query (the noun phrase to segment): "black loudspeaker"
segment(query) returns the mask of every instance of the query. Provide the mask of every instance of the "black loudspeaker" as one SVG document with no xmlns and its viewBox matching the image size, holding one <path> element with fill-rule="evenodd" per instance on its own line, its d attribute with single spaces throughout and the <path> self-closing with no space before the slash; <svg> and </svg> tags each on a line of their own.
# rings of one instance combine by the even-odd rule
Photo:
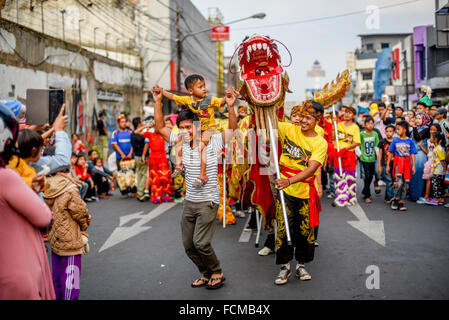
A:
<svg viewBox="0 0 449 320">
<path fill-rule="evenodd" d="M 64 90 L 60 89 L 27 89 L 27 100 L 26 104 L 27 110 L 26 114 L 27 124 L 32 125 L 43 125 L 49 123 L 51 126 L 58 115 L 63 104 L 65 100 L 65 95 Z"/>
</svg>

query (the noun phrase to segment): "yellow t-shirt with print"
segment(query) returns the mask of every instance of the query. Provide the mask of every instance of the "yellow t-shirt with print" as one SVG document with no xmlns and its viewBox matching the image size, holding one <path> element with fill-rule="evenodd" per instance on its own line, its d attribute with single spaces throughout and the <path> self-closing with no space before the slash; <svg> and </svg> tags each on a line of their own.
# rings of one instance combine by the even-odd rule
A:
<svg viewBox="0 0 449 320">
<path fill-rule="evenodd" d="M 341 149 L 349 147 L 351 144 L 356 143 L 360 144 L 361 142 L 360 134 L 360 130 L 357 124 L 354 123 L 349 126 L 346 126 L 343 121 L 337 124 L 337 130 L 339 147 L 341 151 Z M 333 148 L 337 149 L 337 144 L 335 143 Z"/>
<path fill-rule="evenodd" d="M 210 129 L 215 129 L 215 126 L 214 107 L 220 108 L 223 98 L 211 97 L 211 101 L 206 110 L 203 110 L 199 107 L 195 107 L 196 104 L 192 96 L 182 96 L 174 95 L 173 99 L 177 105 L 181 105 L 186 106 L 193 112 L 198 115 L 201 125 L 201 130 L 204 131 Z M 202 99 L 197 101 L 199 102 L 205 100 Z"/>
<path fill-rule="evenodd" d="M 314 131 L 318 134 L 314 137 L 308 137 L 304 136 L 300 127 L 290 123 L 284 122 L 279 122 L 279 135 L 278 137 L 281 143 L 282 151 L 279 164 L 293 170 L 306 170 L 310 161 L 317 161 L 322 165 L 325 159 L 327 152 L 328 145 L 326 141 L 320 133 L 316 126 Z M 310 186 L 306 183 L 298 182 L 283 189 L 285 193 L 291 196 L 302 199 L 310 199 Z M 288 178 L 281 173 L 281 178 Z M 315 176 L 320 172 L 317 169 Z M 317 187 L 317 182 L 315 179 L 315 187 Z"/>
</svg>

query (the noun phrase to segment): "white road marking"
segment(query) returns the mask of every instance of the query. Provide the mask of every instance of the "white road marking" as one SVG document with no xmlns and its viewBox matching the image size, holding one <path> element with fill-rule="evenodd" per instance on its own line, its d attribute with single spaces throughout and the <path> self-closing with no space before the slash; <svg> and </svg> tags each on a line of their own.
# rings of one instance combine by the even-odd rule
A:
<svg viewBox="0 0 449 320">
<path fill-rule="evenodd" d="M 158 205 L 155 209 L 144 215 L 142 211 L 135 213 L 131 214 L 120 217 L 120 221 L 119 225 L 112 233 L 100 249 L 99 252 L 101 252 L 118 244 L 119 243 L 139 234 L 140 233 L 149 230 L 152 226 L 142 226 L 163 213 L 167 211 L 176 205 L 176 203 L 163 203 Z M 134 219 L 139 219 L 136 223 L 130 226 L 124 227 L 122 226 Z"/>
<path fill-rule="evenodd" d="M 376 242 L 385 247 L 386 245 L 384 226 L 383 220 L 374 221 L 376 220 L 371 221 L 367 218 L 366 214 L 361 206 L 357 202 L 355 205 L 347 207 L 356 217 L 359 220 L 355 221 L 348 221 L 348 225 L 349 224 Z"/>
<path fill-rule="evenodd" d="M 251 238 L 252 230 L 245 230 L 245 229 L 249 222 L 251 218 L 251 214 L 250 214 L 245 224 L 238 242 L 249 242 L 250 238 Z"/>
</svg>

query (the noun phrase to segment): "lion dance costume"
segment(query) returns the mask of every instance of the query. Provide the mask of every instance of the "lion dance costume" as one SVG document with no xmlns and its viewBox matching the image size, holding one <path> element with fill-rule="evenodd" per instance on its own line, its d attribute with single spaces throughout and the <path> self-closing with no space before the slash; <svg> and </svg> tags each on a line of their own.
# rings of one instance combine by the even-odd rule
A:
<svg viewBox="0 0 449 320">
<path fill-rule="evenodd" d="M 150 181 L 151 191 L 151 199 L 152 203 L 171 202 L 173 198 L 169 197 L 173 194 L 173 187 L 171 183 L 171 172 L 169 168 L 168 162 L 165 149 L 165 141 L 159 133 L 147 132 L 143 136 L 149 140 L 150 154 L 148 162 L 149 168 L 148 172 Z"/>
</svg>

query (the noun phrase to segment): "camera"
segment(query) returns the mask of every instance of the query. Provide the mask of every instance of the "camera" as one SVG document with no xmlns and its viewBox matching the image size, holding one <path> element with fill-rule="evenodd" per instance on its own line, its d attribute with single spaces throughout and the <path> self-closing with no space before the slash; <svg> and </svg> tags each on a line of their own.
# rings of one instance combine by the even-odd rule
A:
<svg viewBox="0 0 449 320">
<path fill-rule="evenodd" d="M 38 126 L 46 124 L 52 125 L 59 113 L 61 108 L 64 103 L 65 99 L 65 93 L 63 89 L 27 89 L 27 110 L 26 114 L 27 124 L 32 125 L 38 125 Z"/>
</svg>

